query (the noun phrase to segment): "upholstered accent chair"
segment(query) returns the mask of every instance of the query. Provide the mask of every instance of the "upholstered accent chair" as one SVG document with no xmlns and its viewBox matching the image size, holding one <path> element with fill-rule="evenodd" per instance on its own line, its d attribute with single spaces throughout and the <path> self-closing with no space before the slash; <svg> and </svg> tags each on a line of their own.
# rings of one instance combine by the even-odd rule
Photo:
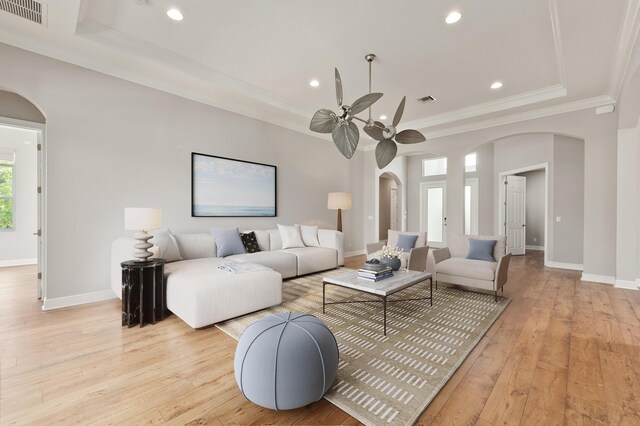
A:
<svg viewBox="0 0 640 426">
<path fill-rule="evenodd" d="M 418 236 L 413 248 L 401 259 L 401 267 L 405 267 L 410 270 L 424 272 L 427 268 L 427 259 L 429 248 L 427 245 L 427 237 L 426 232 L 404 232 L 389 230 L 387 242 L 380 242 L 367 244 L 367 259 L 378 258 L 383 247 L 386 244 L 392 247 L 396 247 L 398 243 L 398 237 L 402 234 L 414 236 Z"/>
<path fill-rule="evenodd" d="M 511 254 L 506 254 L 506 236 L 471 236 L 459 234 L 454 234 L 449 247 L 434 250 L 433 255 L 435 263 L 435 283 L 441 282 L 492 291 L 497 302 L 497 290 L 502 290 L 508 279 L 508 270 Z M 490 240 L 496 241 L 493 251 L 493 262 L 466 258 L 469 252 L 469 239 Z"/>
</svg>

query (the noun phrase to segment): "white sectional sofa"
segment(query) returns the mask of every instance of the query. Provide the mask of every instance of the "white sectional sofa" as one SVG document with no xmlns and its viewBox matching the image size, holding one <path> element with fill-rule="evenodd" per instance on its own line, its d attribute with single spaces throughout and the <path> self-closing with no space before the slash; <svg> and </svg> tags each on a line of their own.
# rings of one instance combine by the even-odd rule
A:
<svg viewBox="0 0 640 426">
<path fill-rule="evenodd" d="M 223 258 L 218 257 L 214 237 L 207 233 L 189 234 L 174 234 L 182 260 L 166 263 L 165 268 L 166 300 L 168 309 L 194 328 L 200 328 L 235 317 L 279 304 L 282 300 L 282 279 L 298 276 L 335 268 L 344 264 L 343 234 L 337 231 L 318 229 L 319 247 L 311 247 L 283 249 L 279 230 L 254 231 L 261 251 L 256 253 L 237 254 Z M 113 241 L 111 260 L 111 285 L 115 294 L 121 299 L 122 282 L 120 262 L 133 258 L 133 238 L 124 237 Z M 228 261 L 257 263 L 271 269 L 263 271 L 234 274 L 218 270 L 219 265 Z"/>
</svg>

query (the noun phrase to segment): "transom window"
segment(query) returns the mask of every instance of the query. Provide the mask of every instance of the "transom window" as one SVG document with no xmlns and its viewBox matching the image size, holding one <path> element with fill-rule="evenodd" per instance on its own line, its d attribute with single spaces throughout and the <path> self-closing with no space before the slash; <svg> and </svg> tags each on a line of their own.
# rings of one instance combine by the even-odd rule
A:
<svg viewBox="0 0 640 426">
<path fill-rule="evenodd" d="M 14 181 L 15 155 L 13 152 L 0 151 L 0 230 L 10 230 L 14 228 L 14 204 L 15 190 Z"/>
<path fill-rule="evenodd" d="M 424 159 L 422 164 L 423 168 L 423 177 L 446 175 L 447 173 L 447 157 L 442 157 L 440 158 L 436 158 Z"/>
<path fill-rule="evenodd" d="M 465 157 L 465 172 L 476 172 L 477 170 L 477 156 L 475 152 L 468 154 Z"/>
</svg>

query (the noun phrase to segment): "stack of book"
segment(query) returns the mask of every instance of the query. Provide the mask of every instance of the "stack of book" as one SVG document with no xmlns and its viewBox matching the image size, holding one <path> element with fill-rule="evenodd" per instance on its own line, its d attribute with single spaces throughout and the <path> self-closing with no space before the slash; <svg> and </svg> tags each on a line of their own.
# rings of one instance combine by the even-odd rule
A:
<svg viewBox="0 0 640 426">
<path fill-rule="evenodd" d="M 392 269 L 389 267 L 383 268 L 385 269 L 375 270 L 367 269 L 365 265 L 365 268 L 358 270 L 358 277 L 361 279 L 375 282 L 380 281 L 393 276 Z"/>
</svg>

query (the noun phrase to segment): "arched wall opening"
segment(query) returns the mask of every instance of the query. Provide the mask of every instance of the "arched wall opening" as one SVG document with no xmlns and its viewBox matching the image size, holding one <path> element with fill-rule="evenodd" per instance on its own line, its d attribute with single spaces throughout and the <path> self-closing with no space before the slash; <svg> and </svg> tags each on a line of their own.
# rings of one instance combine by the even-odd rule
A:
<svg viewBox="0 0 640 426">
<path fill-rule="evenodd" d="M 476 199 L 470 199 L 466 191 L 462 194 L 464 210 L 463 218 L 465 222 L 477 221 L 477 235 L 507 235 L 509 250 L 522 255 L 528 250 L 544 249 L 546 266 L 577 270 L 583 270 L 585 194 L 585 151 L 584 140 L 573 135 L 545 132 L 530 132 L 506 136 L 482 143 L 464 155 L 476 154 L 476 161 L 473 170 L 464 170 L 465 189 L 472 178 L 477 181 Z M 516 210 L 521 210 L 521 220 L 514 220 L 508 213 L 507 204 L 515 202 L 506 195 L 507 176 L 513 176 L 524 185 Z M 507 229 L 509 221 L 522 224 L 520 229 Z M 474 211 L 478 215 L 470 220 L 467 215 Z M 466 208 L 470 201 L 476 205 L 475 209 Z"/>
<path fill-rule="evenodd" d="M 387 240 L 388 236 L 388 230 L 402 230 L 402 183 L 399 177 L 395 174 L 391 172 L 384 172 L 378 177 L 379 193 L 379 206 L 378 210 L 379 224 L 379 240 Z"/>
<path fill-rule="evenodd" d="M 0 181 L 3 185 L 0 202 L 0 231 L 2 235 L 0 239 L 0 266 L 12 266 L 36 264 L 38 276 L 43 278 L 38 280 L 35 290 L 36 296 L 41 299 L 46 295 L 45 274 L 46 267 L 45 254 L 46 242 L 43 225 L 46 221 L 46 207 L 44 202 L 45 186 L 45 131 L 46 119 L 39 107 L 29 100 L 17 93 L 0 89 Z M 6 188 L 12 188 L 7 193 Z"/>
</svg>

